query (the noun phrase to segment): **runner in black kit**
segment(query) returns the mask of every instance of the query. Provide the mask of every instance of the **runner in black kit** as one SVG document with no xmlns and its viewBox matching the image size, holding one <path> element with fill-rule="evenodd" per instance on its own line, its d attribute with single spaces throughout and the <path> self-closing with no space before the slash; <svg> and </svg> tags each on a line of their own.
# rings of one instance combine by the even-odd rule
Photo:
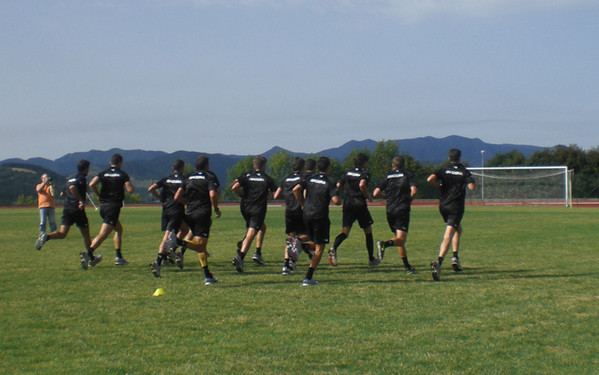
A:
<svg viewBox="0 0 599 375">
<path fill-rule="evenodd" d="M 331 201 L 337 205 L 341 205 L 341 200 L 338 195 L 338 191 L 335 182 L 327 175 L 331 172 L 330 161 L 327 157 L 320 157 L 317 163 L 319 173 L 307 178 L 301 180 L 300 184 L 296 185 L 293 189 L 294 196 L 303 208 L 303 213 L 304 221 L 308 235 L 315 244 L 315 253 L 311 259 L 310 266 L 302 283 L 302 286 L 311 286 L 319 283 L 312 278 L 315 270 L 319 264 L 326 245 L 330 242 L 330 230 L 329 207 Z"/>
<path fill-rule="evenodd" d="M 155 277 L 160 277 L 161 266 L 168 261 L 169 255 L 174 257 L 174 254 L 169 254 L 169 250 L 166 245 L 168 237 L 175 237 L 182 227 L 187 234 L 187 226 L 183 221 L 185 213 L 185 206 L 174 199 L 176 191 L 181 187 L 183 180 L 183 172 L 185 164 L 183 160 L 178 159 L 173 163 L 172 170 L 172 174 L 159 180 L 148 188 L 148 191 L 162 203 L 162 207 L 161 230 L 165 232 L 159 247 L 158 255 L 156 261 L 149 264 Z M 183 263 L 177 262 L 181 268 Z M 157 192 L 160 188 L 160 193 Z"/>
<path fill-rule="evenodd" d="M 261 245 L 266 229 L 265 219 L 267 208 L 267 204 L 269 193 L 274 193 L 277 187 L 272 178 L 265 173 L 267 159 L 262 156 L 258 156 L 253 161 L 253 166 L 254 170 L 243 174 L 236 179 L 232 186 L 232 190 L 242 197 L 240 204 L 240 209 L 246 223 L 246 234 L 238 250 L 238 254 L 233 258 L 233 262 L 238 272 L 244 272 L 244 259 L 255 237 L 257 238 L 257 247 L 252 259 L 259 264 L 264 264 L 261 253 Z"/>
<path fill-rule="evenodd" d="M 85 249 L 87 249 L 91 244 L 88 219 L 85 210 L 85 206 L 87 191 L 87 177 L 89 170 L 90 162 L 83 159 L 78 162 L 77 167 L 78 172 L 76 176 L 68 179 L 62 194 L 64 201 L 64 205 L 61 225 L 60 230 L 40 237 L 36 243 L 36 249 L 40 251 L 42 247 L 47 240 L 57 239 L 65 239 L 72 225 L 76 224 L 80 231 L 83 238 Z"/>
<path fill-rule="evenodd" d="M 457 149 L 450 149 L 448 158 L 450 163 L 448 167 L 441 169 L 428 177 L 427 182 L 432 185 L 440 189 L 440 197 L 439 210 L 446 224 L 446 228 L 442 242 L 440 246 L 439 256 L 437 260 L 431 263 L 432 274 L 434 281 L 439 281 L 441 272 L 441 264 L 451 244 L 453 248 L 452 267 L 457 272 L 462 271 L 458 256 L 459 245 L 462 232 L 461 222 L 465 209 L 466 188 L 474 192 L 475 187 L 475 183 L 471 174 L 461 163 L 461 151 Z"/>
<path fill-rule="evenodd" d="M 386 215 L 389 226 L 395 237 L 387 241 L 376 240 L 379 260 L 384 258 L 384 252 L 386 247 L 396 246 L 403 262 L 407 274 L 413 274 L 416 270 L 409 264 L 405 245 L 409 228 L 411 203 L 414 197 L 417 193 L 417 188 L 414 180 L 411 174 L 405 171 L 405 163 L 404 158 L 400 156 L 396 156 L 392 162 L 392 171 L 378 184 L 373 193 L 374 197 L 382 196 L 384 191 L 386 196 Z"/>
<path fill-rule="evenodd" d="M 367 202 L 372 202 L 372 198 L 368 194 L 367 186 L 370 176 L 366 169 L 368 156 L 363 153 L 358 153 L 354 158 L 354 168 L 344 173 L 337 185 L 338 191 L 345 191 L 345 196 L 343 201 L 342 232 L 335 239 L 333 245 L 329 250 L 329 261 L 331 265 L 337 266 L 337 250 L 343 241 L 348 238 L 353 223 L 357 220 L 360 226 L 364 231 L 369 260 L 369 266 L 372 267 L 376 266 L 380 263 L 380 259 L 374 257 L 374 244 L 372 232 L 372 228 L 373 220 L 368 209 Z"/>
<path fill-rule="evenodd" d="M 183 240 L 184 244 L 187 248 L 198 252 L 198 257 L 203 269 L 205 277 L 205 285 L 209 285 L 217 283 L 218 281 L 209 270 L 207 258 L 207 245 L 212 223 L 211 215 L 213 207 L 217 218 L 221 217 L 221 212 L 218 206 L 219 183 L 215 175 L 209 172 L 209 158 L 206 156 L 199 156 L 196 160 L 196 171 L 185 178 L 181 186 L 175 194 L 175 198 L 178 202 L 187 206 L 185 219 L 188 224 L 193 237 L 192 241 L 187 240 Z M 170 236 L 167 242 L 167 246 L 173 248 L 177 240 L 175 236 Z"/>
<path fill-rule="evenodd" d="M 287 235 L 285 251 L 284 255 L 285 259 L 282 271 L 282 275 L 289 275 L 295 268 L 295 263 L 303 245 L 302 241 L 305 242 L 310 238 L 306 235 L 305 226 L 303 220 L 303 212 L 299 203 L 293 193 L 293 188 L 305 177 L 302 173 L 305 163 L 303 158 L 297 156 L 293 158 L 292 165 L 293 172 L 283 180 L 274 195 L 274 199 L 284 198 L 286 204 L 285 217 L 285 232 Z"/>
<path fill-rule="evenodd" d="M 115 265 L 126 265 L 129 263 L 123 258 L 121 250 L 123 228 L 119 220 L 120 212 L 125 196 L 125 188 L 129 193 L 133 193 L 134 188 L 127 173 L 121 170 L 123 159 L 120 154 L 116 153 L 112 155 L 110 168 L 100 173 L 92 179 L 89 185 L 93 192 L 99 196 L 101 204 L 100 207 L 100 212 L 103 222 L 99 233 L 93 240 L 89 248 L 85 251 L 80 253 L 81 265 L 83 269 L 88 269 L 89 266 L 94 266 L 102 260 L 102 255 L 94 256 L 93 252 L 97 249 L 113 230 L 115 231 L 114 241 L 116 256 L 115 261 Z M 97 185 L 101 186 L 100 190 Z"/>
</svg>

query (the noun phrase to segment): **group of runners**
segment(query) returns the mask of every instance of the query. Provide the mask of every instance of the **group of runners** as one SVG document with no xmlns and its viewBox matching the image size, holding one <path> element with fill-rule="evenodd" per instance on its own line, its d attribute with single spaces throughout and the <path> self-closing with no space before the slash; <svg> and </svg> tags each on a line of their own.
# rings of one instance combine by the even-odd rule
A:
<svg viewBox="0 0 599 375">
<path fill-rule="evenodd" d="M 282 180 L 279 187 L 266 172 L 267 159 L 260 155 L 253 159 L 253 169 L 240 175 L 231 185 L 231 189 L 241 197 L 240 210 L 245 222 L 246 234 L 237 244 L 237 253 L 231 261 L 238 273 L 244 272 L 246 256 L 255 240 L 256 250 L 251 257 L 254 262 L 263 265 L 262 249 L 266 228 L 267 203 L 270 197 L 284 200 L 286 243 L 281 274 L 288 275 L 296 270 L 296 262 L 301 252 L 306 252 L 311 262 L 302 281 L 303 286 L 317 285 L 314 274 L 330 241 L 330 228 L 329 205 L 342 205 L 342 229 L 327 252 L 331 266 L 337 266 L 337 251 L 349 234 L 356 220 L 364 233 L 369 267 L 375 267 L 380 264 L 387 248 L 397 247 L 407 274 L 413 274 L 415 270 L 408 260 L 406 244 L 410 221 L 411 203 L 417 193 L 417 188 L 413 177 L 405 168 L 404 158 L 397 156 L 391 161 L 390 171 L 377 185 L 371 195 L 367 188 L 370 178 L 367 168 L 368 156 L 359 152 L 354 158 L 354 168 L 344 172 L 338 182 L 331 179 L 331 161 L 326 157 L 305 160 L 296 156 L 292 161 L 293 172 Z M 160 277 L 162 266 L 171 263 L 183 268 L 185 252 L 189 249 L 196 251 L 204 273 L 206 286 L 219 282 L 209 270 L 207 245 L 212 223 L 212 212 L 220 218 L 219 198 L 221 187 L 217 176 L 210 171 L 210 162 L 208 156 L 199 156 L 195 162 L 195 172 L 184 176 L 184 161 L 176 160 L 172 167 L 172 173 L 150 186 L 147 190 L 162 203 L 161 227 L 164 232 L 155 261 L 149 263 L 153 276 Z M 110 168 L 100 173 L 91 180 L 89 187 L 100 198 L 100 214 L 103 221 L 98 235 L 92 240 L 85 211 L 89 162 L 83 159 L 77 164 L 78 174 L 67 181 L 63 192 L 64 206 L 60 230 L 48 234 L 40 233 L 35 245 L 39 251 L 48 240 L 65 238 L 73 224 L 77 225 L 83 237 L 86 250 L 80 253 L 81 267 L 85 270 L 96 265 L 102 260 L 102 256 L 93 253 L 114 230 L 115 265 L 128 265 L 121 251 L 123 227 L 118 219 L 126 191 L 132 193 L 134 189 L 126 172 L 121 169 L 123 161 L 121 154 L 111 156 Z M 475 190 L 474 181 L 470 173 L 461 163 L 461 151 L 452 148 L 448 153 L 449 165 L 428 176 L 427 182 L 439 189 L 440 195 L 439 210 L 446 224 L 438 258 L 430 264 L 433 280 L 440 280 L 441 266 L 448 251 L 452 248 L 451 266 L 456 272 L 462 271 L 458 255 L 465 204 L 466 189 Z M 386 199 L 386 218 L 393 237 L 386 241 L 374 240 L 372 230 L 373 220 L 367 207 L 373 197 Z M 339 196 L 343 192 L 343 202 Z"/>
</svg>

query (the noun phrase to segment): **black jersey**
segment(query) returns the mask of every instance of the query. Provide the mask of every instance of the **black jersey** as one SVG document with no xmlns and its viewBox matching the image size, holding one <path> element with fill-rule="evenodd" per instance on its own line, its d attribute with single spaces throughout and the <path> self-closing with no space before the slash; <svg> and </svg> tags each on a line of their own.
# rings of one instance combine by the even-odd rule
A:
<svg viewBox="0 0 599 375">
<path fill-rule="evenodd" d="M 437 171 L 435 175 L 440 185 L 440 207 L 461 207 L 465 205 L 466 189 L 467 185 L 475 182 L 470 172 L 462 164 L 456 163 Z"/>
<path fill-rule="evenodd" d="M 304 217 L 309 217 L 313 219 L 328 218 L 330 201 L 334 196 L 338 195 L 338 191 L 335 182 L 326 175 L 324 174 L 317 174 L 308 178 L 302 179 L 300 184 L 306 191 L 304 206 Z"/>
<path fill-rule="evenodd" d="M 401 169 L 397 169 L 386 175 L 386 177 L 380 181 L 377 188 L 386 192 L 386 210 L 388 214 L 402 210 L 410 209 L 412 199 L 411 198 L 411 187 L 415 186 L 415 182 L 411 174 Z"/>
<path fill-rule="evenodd" d="M 101 185 L 99 198 L 102 203 L 117 204 L 121 205 L 125 197 L 124 186 L 126 182 L 130 181 L 128 174 L 116 167 L 112 167 L 98 174 Z"/>
<path fill-rule="evenodd" d="M 257 171 L 251 171 L 241 175 L 237 179 L 243 190 L 243 196 L 241 202 L 241 206 L 244 211 L 249 214 L 260 213 L 266 211 L 269 192 L 274 193 L 277 187 L 272 178 L 263 172 Z"/>
<path fill-rule="evenodd" d="M 205 171 L 196 171 L 185 178 L 181 186 L 185 194 L 187 202 L 187 213 L 202 213 L 210 215 L 212 210 L 212 204 L 210 198 L 210 191 L 216 191 L 218 187 L 218 180 L 214 178 L 214 175 Z"/>
<path fill-rule="evenodd" d="M 339 181 L 339 183 L 345 192 L 344 202 L 343 200 L 344 207 L 362 207 L 367 206 L 366 198 L 362 193 L 360 189 L 360 181 L 365 179 L 368 184 L 370 176 L 365 168 L 357 168 L 344 172 Z"/>
<path fill-rule="evenodd" d="M 301 212 L 301 207 L 299 203 L 293 194 L 293 188 L 298 184 L 299 184 L 304 177 L 300 172 L 294 172 L 286 177 L 281 183 L 281 191 L 286 204 L 286 210 L 289 212 Z"/>
<path fill-rule="evenodd" d="M 87 187 L 87 182 L 86 175 L 82 173 L 78 173 L 77 175 L 67 180 L 64 190 L 64 209 L 70 210 L 79 208 L 79 200 L 72 193 L 70 189 L 71 186 L 75 186 L 77 190 L 82 201 L 85 203 L 86 199 Z"/>
<path fill-rule="evenodd" d="M 160 196 L 160 201 L 162 202 L 163 208 L 167 211 L 176 210 L 180 210 L 183 206 L 180 202 L 175 201 L 174 197 L 178 189 L 182 186 L 183 180 L 183 175 L 176 173 L 170 175 L 159 180 L 156 184 L 161 189 Z"/>
</svg>

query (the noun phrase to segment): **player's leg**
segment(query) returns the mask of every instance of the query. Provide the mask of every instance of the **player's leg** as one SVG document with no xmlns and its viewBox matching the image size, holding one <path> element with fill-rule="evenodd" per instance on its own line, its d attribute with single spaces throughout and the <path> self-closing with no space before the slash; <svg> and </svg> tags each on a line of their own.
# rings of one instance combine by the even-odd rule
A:
<svg viewBox="0 0 599 375">
<path fill-rule="evenodd" d="M 124 259 L 121 248 L 122 244 L 123 226 L 118 220 L 115 226 L 114 240 L 115 254 L 115 265 L 127 265 L 130 263 Z"/>
<path fill-rule="evenodd" d="M 451 261 L 452 269 L 453 267 L 454 271 L 459 272 L 463 270 L 460 263 L 458 255 L 459 246 L 462 233 L 462 227 L 463 226 L 459 225 L 452 239 L 452 247 L 453 253 Z"/>
</svg>

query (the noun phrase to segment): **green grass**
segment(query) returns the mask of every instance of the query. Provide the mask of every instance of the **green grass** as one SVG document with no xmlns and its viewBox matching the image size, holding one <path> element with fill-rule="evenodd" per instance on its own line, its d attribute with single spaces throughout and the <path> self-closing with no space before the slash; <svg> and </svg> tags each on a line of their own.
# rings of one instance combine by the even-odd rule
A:
<svg viewBox="0 0 599 375">
<path fill-rule="evenodd" d="M 231 264 L 236 242 L 243 236 L 243 224 L 237 207 L 223 207 L 223 217 L 214 222 L 209 245 L 211 269 L 220 282 L 210 287 L 203 286 L 203 273 L 195 255 L 188 251 L 185 270 L 163 267 L 163 278 L 154 279 L 147 264 L 155 258 L 160 238 L 159 207 L 125 207 L 121 218 L 125 229 L 123 251 L 131 265 L 123 267 L 112 266 L 112 241 L 108 240 L 98 250 L 106 259 L 88 272 L 80 269 L 78 256 L 83 240 L 75 227 L 64 241 L 49 241 L 39 253 L 34 248 L 38 218 L 36 209 L 0 209 L 1 303 L 0 374 L 115 374 L 266 373 L 481 374 L 599 374 L 599 275 L 597 268 L 599 233 L 599 214 L 591 208 L 467 207 L 460 260 L 466 271 L 456 275 L 445 262 L 441 282 L 433 282 L 427 265 L 436 258 L 444 226 L 435 207 L 414 207 L 407 252 L 418 273 L 410 276 L 403 273 L 400 258 L 394 249 L 388 249 L 382 266 L 368 270 L 363 232 L 356 226 L 338 251 L 340 265 L 333 269 L 324 258 L 315 275 L 321 284 L 307 289 L 300 286 L 308 259 L 302 255 L 299 272 L 287 278 L 280 275 L 284 238 L 283 208 L 271 206 L 267 218 L 268 229 L 263 254 L 268 264 L 260 267 L 246 260 L 246 272 L 238 275 Z M 382 207 L 372 207 L 375 239 L 390 238 Z M 341 208 L 332 208 L 332 238 L 340 231 Z M 93 235 L 101 223 L 95 211 L 89 211 Z M 165 296 L 151 297 L 159 286 L 167 291 Z"/>
</svg>

